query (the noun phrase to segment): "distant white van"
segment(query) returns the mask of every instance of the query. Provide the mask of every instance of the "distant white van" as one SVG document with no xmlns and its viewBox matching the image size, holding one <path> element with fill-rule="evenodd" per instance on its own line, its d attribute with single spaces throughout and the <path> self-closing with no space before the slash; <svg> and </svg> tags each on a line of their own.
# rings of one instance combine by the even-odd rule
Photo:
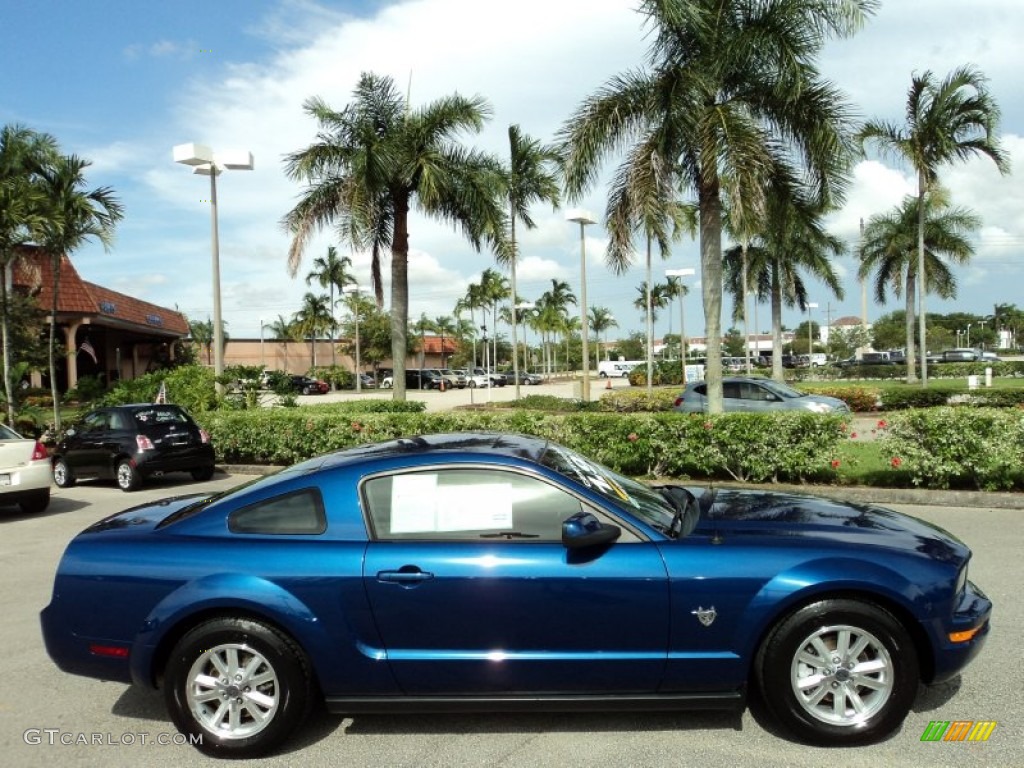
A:
<svg viewBox="0 0 1024 768">
<path fill-rule="evenodd" d="M 638 366 L 645 365 L 647 361 L 600 361 L 598 365 L 598 374 L 600 378 L 626 378 L 632 370 Z"/>
</svg>

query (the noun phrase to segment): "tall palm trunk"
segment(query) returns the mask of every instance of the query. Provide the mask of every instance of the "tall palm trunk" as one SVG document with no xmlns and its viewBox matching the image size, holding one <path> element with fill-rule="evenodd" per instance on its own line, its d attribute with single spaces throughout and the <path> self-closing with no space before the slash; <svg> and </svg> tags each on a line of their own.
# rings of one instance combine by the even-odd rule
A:
<svg viewBox="0 0 1024 768">
<path fill-rule="evenodd" d="M 917 273 L 915 266 L 908 266 L 905 290 L 906 303 L 905 320 L 906 343 L 907 383 L 913 383 L 917 381 L 916 364 L 916 345 L 914 324 L 917 283 L 916 281 Z M 925 353 L 922 346 L 922 358 Z"/>
<path fill-rule="evenodd" d="M 396 195 L 393 203 L 395 215 L 394 222 L 394 237 L 392 247 L 391 321 L 393 370 L 393 399 L 402 401 L 406 400 L 406 386 L 405 381 L 407 338 L 408 298 L 408 252 L 409 248 L 408 227 L 409 200 L 407 195 Z"/>
<path fill-rule="evenodd" d="M 779 382 L 784 382 L 784 376 L 782 362 L 782 309 L 781 266 L 777 261 L 773 261 L 770 266 L 771 272 L 771 308 L 772 336 L 772 379 Z"/>
<path fill-rule="evenodd" d="M 918 176 L 918 220 L 917 247 L 918 287 L 919 293 L 918 302 L 920 306 L 919 315 L 919 320 L 921 359 L 921 382 L 923 386 L 927 386 L 927 365 L 926 356 L 927 352 L 926 333 L 926 293 L 925 248 L 924 242 L 925 220 L 925 200 L 928 187 L 928 182 L 924 170 L 920 170 Z M 915 361 L 915 357 L 907 349 L 911 360 L 908 364 L 908 381 L 911 381 L 911 366 Z"/>
<path fill-rule="evenodd" d="M 10 339 L 8 282 L 8 276 L 12 268 L 12 261 L 4 260 L 0 266 L 0 310 L 2 310 L 2 318 L 0 322 L 2 326 L 3 381 L 6 400 L 8 424 L 13 427 L 15 423 L 15 412 L 14 391 L 11 380 Z"/>
<path fill-rule="evenodd" d="M 57 384 L 55 362 L 55 342 L 56 320 L 58 306 L 61 259 L 60 254 L 52 254 L 52 261 L 53 280 L 52 289 L 52 298 L 49 333 L 49 368 L 55 432 L 59 432 L 61 428 L 60 409 L 60 401 Z M 66 352 L 67 356 L 76 354 L 75 340 L 71 338 L 71 349 Z M 66 365 L 66 371 L 70 371 L 70 365 Z"/>
<path fill-rule="evenodd" d="M 646 371 L 646 389 L 649 399 L 653 394 L 653 320 L 652 297 L 652 256 L 651 252 L 652 246 L 649 232 L 646 239 L 646 272 L 645 301 L 646 323 L 646 353 L 647 358 Z"/>
<path fill-rule="evenodd" d="M 700 235 L 702 294 L 707 340 L 707 361 L 706 376 L 709 413 L 721 413 L 723 409 L 722 365 L 721 354 L 722 259 L 721 236 L 722 225 L 720 192 L 717 174 L 713 168 L 704 168 L 704 178 L 699 187 Z"/>
</svg>

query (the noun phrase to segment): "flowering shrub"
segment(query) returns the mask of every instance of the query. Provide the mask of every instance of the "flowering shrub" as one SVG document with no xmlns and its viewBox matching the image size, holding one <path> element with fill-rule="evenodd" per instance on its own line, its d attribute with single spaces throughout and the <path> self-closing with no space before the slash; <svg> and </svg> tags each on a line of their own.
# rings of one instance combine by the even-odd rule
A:
<svg viewBox="0 0 1024 768">
<path fill-rule="evenodd" d="M 908 471 L 914 484 L 933 488 L 972 487 L 983 490 L 996 490 L 1024 487 L 1024 411 L 978 408 L 943 407 L 924 410 L 909 411 L 894 415 L 882 439 L 893 458 L 890 463 L 893 468 Z"/>
<path fill-rule="evenodd" d="M 696 475 L 754 481 L 798 481 L 816 474 L 832 460 L 836 445 L 842 440 L 841 417 L 805 413 L 700 415 L 620 413 L 580 413 L 560 414 L 504 409 L 426 413 L 393 413 L 347 412 L 332 406 L 209 413 L 204 425 L 210 433 L 220 462 L 289 464 L 326 452 L 397 437 L 438 432 L 493 431 L 529 434 L 557 441 L 625 474 L 679 477 Z"/>
</svg>

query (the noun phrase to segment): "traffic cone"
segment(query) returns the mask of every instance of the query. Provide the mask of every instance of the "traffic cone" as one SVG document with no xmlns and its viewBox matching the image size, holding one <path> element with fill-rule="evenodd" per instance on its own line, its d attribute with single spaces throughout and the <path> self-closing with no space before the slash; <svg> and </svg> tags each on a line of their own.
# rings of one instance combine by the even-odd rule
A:
<svg viewBox="0 0 1024 768">
<path fill-rule="evenodd" d="M 446 390 L 446 380 L 442 378 L 440 381 L 439 386 L 439 391 L 441 392 L 445 392 Z"/>
<path fill-rule="evenodd" d="M 612 388 L 612 384 L 611 379 L 609 376 L 606 380 L 606 385 L 605 389 L 607 390 L 611 390 Z"/>
</svg>

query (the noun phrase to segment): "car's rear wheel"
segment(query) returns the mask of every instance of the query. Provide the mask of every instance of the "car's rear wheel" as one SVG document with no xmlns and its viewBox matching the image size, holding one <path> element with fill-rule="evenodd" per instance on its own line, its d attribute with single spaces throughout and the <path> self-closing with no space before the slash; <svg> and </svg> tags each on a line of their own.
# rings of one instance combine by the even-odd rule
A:
<svg viewBox="0 0 1024 768">
<path fill-rule="evenodd" d="M 903 722 L 916 696 L 919 674 L 917 652 L 906 630 L 890 613 L 877 605 L 851 600 L 832 599 L 808 605 L 784 620 L 773 630 L 758 652 L 755 668 L 758 687 L 769 710 L 783 727 L 808 743 L 837 746 L 870 743 L 889 735 Z"/>
<path fill-rule="evenodd" d="M 76 484 L 76 480 L 72 471 L 64 458 L 59 458 L 54 461 L 52 469 L 53 480 L 56 486 L 60 488 L 71 488 Z"/>
<path fill-rule="evenodd" d="M 199 482 L 204 482 L 209 480 L 213 477 L 214 471 L 214 466 L 210 465 L 193 469 L 191 472 L 192 479 Z"/>
<path fill-rule="evenodd" d="M 165 678 L 165 697 L 172 720 L 182 733 L 202 737 L 197 746 L 202 752 L 220 757 L 249 758 L 263 755 L 281 745 L 304 719 L 311 707 L 313 687 L 309 665 L 303 652 L 292 639 L 277 629 L 249 619 L 226 618 L 209 621 L 193 629 L 178 642 L 167 664 Z"/>
<path fill-rule="evenodd" d="M 23 500 L 19 502 L 19 506 L 23 513 L 28 514 L 37 514 L 43 512 L 48 507 L 50 499 L 50 493 L 49 489 L 44 489 L 24 498 Z"/>
<path fill-rule="evenodd" d="M 126 492 L 130 492 L 138 489 L 142 482 L 141 476 L 134 464 L 130 459 L 122 459 L 117 465 L 115 474 L 117 484 L 122 491 Z"/>
</svg>

